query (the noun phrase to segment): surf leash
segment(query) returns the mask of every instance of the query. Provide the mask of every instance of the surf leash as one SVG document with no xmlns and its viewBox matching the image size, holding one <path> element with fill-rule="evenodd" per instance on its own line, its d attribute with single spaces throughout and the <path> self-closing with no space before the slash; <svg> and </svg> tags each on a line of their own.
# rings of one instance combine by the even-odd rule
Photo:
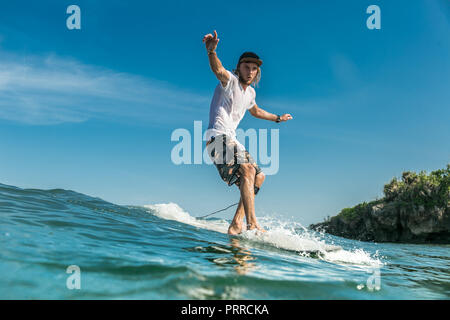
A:
<svg viewBox="0 0 450 320">
<path fill-rule="evenodd" d="M 214 212 L 203 216 L 197 217 L 198 219 L 202 219 L 215 214 L 219 212 L 223 211 L 231 207 L 239 204 L 239 202 L 236 203 L 231 205 L 225 208 Z"/>
<path fill-rule="evenodd" d="M 212 215 L 225 210 L 231 207 L 239 204 L 239 202 L 236 203 L 231 205 L 225 208 L 214 212 L 203 216 L 197 217 L 195 218 L 202 219 Z M 256 196 L 260 189 L 260 188 L 255 185 L 254 188 L 255 196 Z"/>
</svg>

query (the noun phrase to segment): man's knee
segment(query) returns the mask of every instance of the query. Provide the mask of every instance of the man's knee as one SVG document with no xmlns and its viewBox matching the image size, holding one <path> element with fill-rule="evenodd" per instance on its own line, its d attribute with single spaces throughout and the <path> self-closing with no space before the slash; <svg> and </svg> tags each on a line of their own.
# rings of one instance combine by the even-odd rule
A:
<svg viewBox="0 0 450 320">
<path fill-rule="evenodd" d="M 240 165 L 239 170 L 242 176 L 249 178 L 255 178 L 256 170 L 252 164 L 248 163 L 244 163 Z"/>
<path fill-rule="evenodd" d="M 255 184 L 258 184 L 259 186 L 264 182 L 265 178 L 265 174 L 262 171 L 257 174 L 256 175 L 255 180 Z"/>
</svg>

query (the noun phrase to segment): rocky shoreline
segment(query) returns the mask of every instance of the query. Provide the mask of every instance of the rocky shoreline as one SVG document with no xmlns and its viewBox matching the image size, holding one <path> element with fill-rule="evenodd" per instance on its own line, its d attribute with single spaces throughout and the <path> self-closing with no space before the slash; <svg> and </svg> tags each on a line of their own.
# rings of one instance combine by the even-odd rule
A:
<svg viewBox="0 0 450 320">
<path fill-rule="evenodd" d="M 310 225 L 311 229 L 326 232 L 337 236 L 364 241 L 387 242 L 418 243 L 450 244 L 450 176 L 450 163 L 446 169 L 433 171 L 428 175 L 423 171 L 418 174 L 411 172 L 403 172 L 401 180 L 393 178 L 390 183 L 384 186 L 384 198 L 366 203 L 359 204 L 352 208 L 345 208 L 337 215 L 321 223 Z"/>
</svg>

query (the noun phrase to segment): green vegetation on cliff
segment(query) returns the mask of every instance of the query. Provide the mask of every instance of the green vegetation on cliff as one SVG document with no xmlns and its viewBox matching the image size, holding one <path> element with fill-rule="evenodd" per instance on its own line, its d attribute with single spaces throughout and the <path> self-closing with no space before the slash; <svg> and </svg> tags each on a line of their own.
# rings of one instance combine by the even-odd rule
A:
<svg viewBox="0 0 450 320">
<path fill-rule="evenodd" d="M 358 217 L 359 216 L 378 201 L 378 200 L 367 203 L 368 202 L 364 202 L 355 206 L 351 208 L 346 208 L 342 209 L 338 216 L 346 220 L 352 220 Z"/>
<path fill-rule="evenodd" d="M 450 192 L 450 164 L 447 164 L 447 168 L 433 171 L 428 175 L 423 170 L 418 174 L 409 171 L 403 172 L 401 182 L 394 177 L 389 184 L 388 182 L 384 187 L 385 202 L 390 202 L 394 201 L 403 203 L 409 205 L 422 205 L 426 208 L 432 208 L 436 206 L 441 207 L 449 206 Z"/>
<path fill-rule="evenodd" d="M 384 186 L 384 197 L 370 202 L 364 202 L 351 208 L 345 208 L 337 215 L 328 219 L 322 223 L 311 225 L 310 228 L 317 230 L 324 230 L 331 234 L 347 238 L 365 241 L 450 244 L 450 163 L 444 169 L 433 171 L 429 174 L 423 171 L 416 173 L 408 171 L 403 173 L 401 179 L 394 178 Z"/>
<path fill-rule="evenodd" d="M 450 164 L 447 164 L 447 168 L 433 171 L 428 175 L 422 170 L 419 174 L 409 171 L 403 172 L 401 180 L 394 177 L 388 184 L 384 185 L 384 197 L 370 202 L 364 202 L 351 208 L 344 208 L 337 216 L 347 221 L 355 219 L 374 206 L 381 203 L 395 202 L 400 206 L 411 208 L 415 206 L 424 206 L 424 208 L 429 209 L 436 207 L 444 207 L 449 206 L 450 192 Z"/>
</svg>

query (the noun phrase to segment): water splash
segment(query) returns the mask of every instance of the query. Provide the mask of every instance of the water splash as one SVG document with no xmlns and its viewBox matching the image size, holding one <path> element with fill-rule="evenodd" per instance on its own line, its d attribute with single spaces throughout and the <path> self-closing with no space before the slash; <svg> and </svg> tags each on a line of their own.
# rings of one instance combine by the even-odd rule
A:
<svg viewBox="0 0 450 320">
<path fill-rule="evenodd" d="M 263 233 L 256 230 L 249 230 L 241 233 L 238 238 L 245 240 L 249 243 L 259 247 L 269 246 L 285 250 L 293 251 L 303 256 L 313 256 L 329 262 L 355 265 L 372 266 L 379 266 L 383 265 L 379 258 L 371 255 L 362 249 L 345 249 L 339 246 L 332 244 L 326 243 L 324 235 L 307 229 L 299 223 L 294 221 L 287 221 L 280 218 L 267 216 L 259 218 L 260 225 L 268 231 Z M 192 216 L 175 203 L 160 203 L 162 204 L 143 205 L 149 212 L 163 219 L 176 221 L 196 227 L 227 234 L 229 222 L 221 219 L 207 219 L 209 220 L 198 219 Z"/>
</svg>

